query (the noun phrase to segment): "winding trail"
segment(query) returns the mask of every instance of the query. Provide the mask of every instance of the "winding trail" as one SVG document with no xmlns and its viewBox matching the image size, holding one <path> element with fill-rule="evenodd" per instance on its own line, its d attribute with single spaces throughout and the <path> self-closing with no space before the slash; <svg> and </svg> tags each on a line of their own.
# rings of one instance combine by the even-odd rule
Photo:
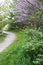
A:
<svg viewBox="0 0 43 65">
<path fill-rule="evenodd" d="M 7 35 L 4 41 L 0 43 L 0 52 L 1 52 L 5 49 L 11 44 L 12 44 L 13 41 L 16 40 L 16 34 L 15 34 L 11 32 L 5 32 Z"/>
</svg>

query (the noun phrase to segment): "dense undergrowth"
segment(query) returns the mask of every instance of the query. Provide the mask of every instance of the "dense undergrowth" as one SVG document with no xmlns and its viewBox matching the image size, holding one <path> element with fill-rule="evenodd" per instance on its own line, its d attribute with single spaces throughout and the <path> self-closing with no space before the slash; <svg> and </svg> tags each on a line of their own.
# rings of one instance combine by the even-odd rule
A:
<svg viewBox="0 0 43 65">
<path fill-rule="evenodd" d="M 14 31 L 14 30 L 12 31 L 16 33 L 18 38 L 17 39 L 14 43 L 13 41 L 13 44 L 9 47 L 7 47 L 9 48 L 3 51 L 5 52 L 0 53 L 0 65 L 43 65 L 43 32 L 36 30 L 30 29 L 27 29 L 19 31 Z"/>
</svg>

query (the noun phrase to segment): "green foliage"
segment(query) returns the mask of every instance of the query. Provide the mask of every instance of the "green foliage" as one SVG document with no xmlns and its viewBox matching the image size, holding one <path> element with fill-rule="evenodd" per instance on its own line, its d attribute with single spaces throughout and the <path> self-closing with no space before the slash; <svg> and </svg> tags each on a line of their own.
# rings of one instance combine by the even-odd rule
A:
<svg viewBox="0 0 43 65">
<path fill-rule="evenodd" d="M 9 0 L 5 0 L 5 2 L 4 3 L 0 3 L 0 29 L 2 30 L 3 27 L 8 24 L 12 23 L 14 20 L 11 18 L 13 18 L 13 14 L 9 11 L 12 11 L 15 6 L 13 2 L 12 0 L 12 2 Z"/>
<path fill-rule="evenodd" d="M 39 31 L 39 30 L 33 30 L 33 29 L 25 29 L 26 30 L 18 31 L 18 30 L 16 32 L 13 30 L 13 32 L 15 32 L 17 34 L 17 37 L 18 37 L 17 40 L 13 42 L 13 44 L 9 46 L 8 48 L 1 53 L 0 53 L 0 65 L 43 65 L 43 32 L 42 32 L 43 31 L 43 27 L 42 30 Z M 11 24 L 14 21 L 18 20 L 15 17 L 16 14 L 14 14 L 12 12 L 8 13 L 8 15 L 4 16 L 4 18 L 3 17 L 2 15 L 0 15 L 0 22 L 1 24 L 0 24 L 0 28 L 2 28 L 3 27 L 3 25 L 9 24 L 8 23 Z M 32 13 L 32 16 L 30 16 L 30 20 L 34 20 L 34 22 L 37 22 L 37 21 L 40 22 L 42 24 L 43 23 L 43 11 L 42 10 L 37 12 L 37 13 L 34 14 L 34 17 Z M 12 8 L 14 6 L 12 3 L 10 7 L 12 9 Z M 0 36 L 0 40 L 3 39 L 3 36 Z M 2 23 L 2 22 L 4 22 Z M 6 10 L 6 9 L 5 9 Z M 3 19 L 4 19 L 4 20 Z"/>
<path fill-rule="evenodd" d="M 43 9 L 40 9 L 39 11 L 31 14 L 29 18 L 29 20 L 30 20 L 32 25 L 35 25 L 33 26 L 37 28 L 38 26 L 38 28 L 42 26 L 43 26 Z"/>
<path fill-rule="evenodd" d="M 4 34 L 0 36 L 0 42 L 4 41 L 4 40 L 6 36 L 5 34 Z"/>
<path fill-rule="evenodd" d="M 3 26 L 3 22 L 4 24 L 3 19 L 4 17 L 0 14 L 0 30 Z"/>
<path fill-rule="evenodd" d="M 14 42 L 13 43 L 10 47 L 7 47 L 9 48 L 5 50 L 3 54 L 2 52 L 0 55 L 1 58 L 0 61 L 0 65 L 4 65 L 2 64 L 7 65 L 43 65 L 43 33 L 39 31 L 31 29 L 27 29 L 20 31 L 16 31 L 16 33 L 18 36 L 17 40 Z M 3 64 L 2 62 L 3 60 Z"/>
<path fill-rule="evenodd" d="M 42 2 L 43 2 L 43 0 L 38 0 Z"/>
<path fill-rule="evenodd" d="M 30 57 L 31 65 L 33 64 L 34 65 L 43 65 L 43 36 L 42 32 L 41 32 L 34 30 L 30 29 L 32 30 L 29 30 L 28 37 L 28 41 L 26 45 L 24 46 L 25 50 L 24 49 L 24 54 L 26 58 Z"/>
</svg>

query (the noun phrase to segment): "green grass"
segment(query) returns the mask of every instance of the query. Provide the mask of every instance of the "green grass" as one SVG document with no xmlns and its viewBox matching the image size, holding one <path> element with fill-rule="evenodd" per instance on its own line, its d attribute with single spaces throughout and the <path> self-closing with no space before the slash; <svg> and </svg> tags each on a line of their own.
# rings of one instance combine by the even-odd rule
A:
<svg viewBox="0 0 43 65">
<path fill-rule="evenodd" d="M 6 36 L 5 34 L 3 35 L 1 35 L 0 38 L 0 42 L 3 42 Z"/>
<path fill-rule="evenodd" d="M 42 48 L 43 47 L 43 44 L 42 44 L 43 43 L 43 38 L 42 38 L 43 37 L 41 32 L 39 32 L 35 30 L 28 30 L 26 29 L 26 30 L 21 30 L 21 31 L 13 31 L 14 33 L 16 33 L 17 37 L 16 41 L 13 42 L 6 50 L 4 50 L 2 53 L 0 53 L 0 65 L 43 65 L 43 62 L 40 63 L 41 62 L 36 60 L 38 58 L 40 61 L 39 54 L 42 57 L 43 60 L 43 54 L 40 54 L 43 53 L 43 50 L 42 50 L 43 48 Z M 41 35 L 41 38 L 40 35 Z M 40 44 L 40 43 L 42 43 Z M 35 63 L 33 64 L 33 63 Z M 34 35 L 34 36 L 33 35 Z M 37 37 L 38 36 L 38 37 Z M 41 50 L 40 49 L 41 49 Z M 39 63 L 39 64 L 38 64 Z"/>
<path fill-rule="evenodd" d="M 24 34 L 23 31 L 14 31 L 12 32 L 16 33 L 17 36 L 17 40 L 12 43 L 14 44 L 12 44 L 5 50 L 3 51 L 5 52 L 0 53 L 0 59 L 1 57 L 0 61 L 0 65 L 15 65 L 13 64 L 17 61 L 14 61 L 17 59 L 13 59 L 16 58 L 17 55 L 20 55 L 15 51 L 19 50 L 19 46 L 21 49 L 21 45 L 22 46 L 26 43 L 27 39 L 27 35 Z M 12 56 L 12 58 L 10 57 Z M 21 52 L 20 51 L 20 53 L 21 53 Z M 13 54 L 14 55 L 12 55 L 12 54 Z M 15 57 L 13 57 L 13 56 L 14 56 Z"/>
</svg>

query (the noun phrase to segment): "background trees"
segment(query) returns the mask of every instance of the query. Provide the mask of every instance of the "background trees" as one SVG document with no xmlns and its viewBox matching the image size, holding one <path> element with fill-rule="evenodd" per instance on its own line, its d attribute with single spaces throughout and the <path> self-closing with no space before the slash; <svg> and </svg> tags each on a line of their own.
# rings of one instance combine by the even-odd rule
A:
<svg viewBox="0 0 43 65">
<path fill-rule="evenodd" d="M 14 5 L 12 0 L 4 0 L 4 2 L 0 2 L 0 32 L 1 32 L 3 27 L 8 24 L 11 23 L 12 19 L 10 18 L 12 17 L 11 13 L 14 7 L 15 7 L 15 3 Z"/>
<path fill-rule="evenodd" d="M 15 9 L 14 10 L 14 14 L 16 14 L 15 19 L 16 17 L 16 21 L 13 22 L 13 26 L 15 26 L 15 25 L 23 27 L 23 26 L 28 25 L 29 27 L 29 23 L 30 24 L 34 25 L 37 29 L 41 26 L 42 23 L 40 22 L 43 20 L 41 20 L 43 17 L 43 12 L 42 14 L 43 10 L 42 5 L 39 1 L 35 0 L 37 1 L 33 0 L 32 1 L 30 0 L 19 0 L 17 5 Z"/>
</svg>

